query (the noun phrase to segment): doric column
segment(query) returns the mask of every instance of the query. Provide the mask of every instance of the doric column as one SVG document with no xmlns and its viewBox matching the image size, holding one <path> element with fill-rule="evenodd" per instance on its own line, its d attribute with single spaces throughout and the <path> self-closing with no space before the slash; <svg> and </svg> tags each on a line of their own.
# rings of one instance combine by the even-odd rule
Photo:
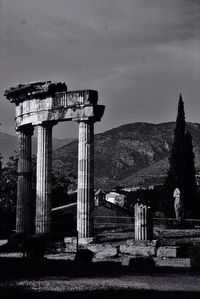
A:
<svg viewBox="0 0 200 299">
<path fill-rule="evenodd" d="M 77 210 L 77 226 L 78 236 L 81 238 L 87 238 L 93 236 L 93 219 L 94 197 L 94 123 L 91 121 L 79 121 L 79 134 L 78 157 L 78 187 Z"/>
<path fill-rule="evenodd" d="M 51 207 L 52 185 L 52 124 L 48 122 L 42 124 L 37 126 L 38 130 L 37 157 L 37 165 L 36 188 L 36 213 L 35 224 L 36 226 L 35 231 L 37 235 L 42 235 L 47 234 L 51 232 Z"/>
<path fill-rule="evenodd" d="M 138 240 L 152 240 L 153 234 L 153 223 L 152 218 L 151 207 L 143 204 L 136 203 L 134 208 L 135 220 L 135 239 Z"/>
<path fill-rule="evenodd" d="M 34 214 L 33 209 L 32 192 L 31 188 L 32 184 L 31 180 L 32 162 L 32 158 L 31 154 L 32 150 L 32 145 L 31 141 L 33 133 L 33 126 L 25 126 L 19 127 L 17 132 L 18 134 L 19 147 L 18 158 L 18 171 L 17 194 L 17 198 L 16 221 L 16 233 L 27 233 L 33 231 L 33 222 Z"/>
</svg>

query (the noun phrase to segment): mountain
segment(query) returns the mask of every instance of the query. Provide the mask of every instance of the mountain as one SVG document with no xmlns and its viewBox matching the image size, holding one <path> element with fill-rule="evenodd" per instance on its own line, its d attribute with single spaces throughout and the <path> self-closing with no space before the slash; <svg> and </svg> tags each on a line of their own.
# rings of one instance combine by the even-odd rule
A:
<svg viewBox="0 0 200 299">
<path fill-rule="evenodd" d="M 139 122 L 120 126 L 102 133 L 95 135 L 95 188 L 103 188 L 108 189 L 119 185 L 129 187 L 141 185 L 143 186 L 158 183 L 162 181 L 168 168 L 168 159 L 173 138 L 175 122 L 156 124 Z M 59 139 L 53 138 L 53 169 L 61 173 L 64 173 L 73 179 L 73 185 L 76 181 L 78 161 L 77 157 L 78 149 L 78 142 L 74 139 Z M 0 132 L 0 152 L 6 161 L 17 149 L 17 137 Z M 187 123 L 187 129 L 192 133 L 195 157 L 195 164 L 197 172 L 200 172 L 200 124 L 196 123 Z M 33 153 L 36 154 L 36 146 L 37 140 L 34 136 L 33 141 Z"/>
<path fill-rule="evenodd" d="M 3 157 L 3 160 L 6 162 L 10 156 L 14 155 L 17 151 L 18 149 L 18 141 L 17 136 L 12 135 L 1 132 L 0 133 L 0 152 Z M 53 138 L 53 148 L 54 150 L 59 148 L 75 140 L 74 138 L 70 138 L 62 139 Z M 33 154 L 36 155 L 37 147 L 37 138 L 35 137 L 33 137 L 33 146 L 32 144 L 33 150 Z"/>
<path fill-rule="evenodd" d="M 168 158 L 173 139 L 175 123 L 173 122 L 157 124 L 139 122 L 121 126 L 99 134 L 95 135 L 95 188 L 108 188 L 120 185 L 130 187 L 137 185 L 153 184 L 162 181 L 168 168 Z M 58 149 L 53 152 L 54 165 L 54 169 L 64 170 L 75 175 L 77 174 L 77 149 L 78 145 L 77 140 Z M 200 171 L 200 124 L 194 123 L 187 123 L 187 129 L 191 132 L 193 139 L 196 169 Z"/>
</svg>

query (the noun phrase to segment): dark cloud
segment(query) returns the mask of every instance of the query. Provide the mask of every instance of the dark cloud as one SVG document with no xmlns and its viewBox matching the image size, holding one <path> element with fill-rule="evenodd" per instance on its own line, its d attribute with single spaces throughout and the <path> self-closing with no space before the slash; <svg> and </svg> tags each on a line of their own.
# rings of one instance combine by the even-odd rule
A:
<svg viewBox="0 0 200 299">
<path fill-rule="evenodd" d="M 20 24 L 24 25 L 27 24 L 28 21 L 26 20 L 28 19 L 22 18 L 20 22 Z"/>
<path fill-rule="evenodd" d="M 58 80 L 65 81 L 70 89 L 78 89 L 87 88 L 98 89 L 101 103 L 106 105 L 105 115 L 101 123 L 96 125 L 97 131 L 105 130 L 123 123 L 138 121 L 146 121 L 157 122 L 175 120 L 178 93 L 182 91 L 188 113 L 188 120 L 199 121 L 198 112 L 200 105 L 198 101 L 200 88 L 198 81 L 200 73 L 199 38 L 200 22 L 199 1 L 172 0 L 128 0 L 124 1 L 118 0 L 54 0 L 1 0 L 3 5 L 0 11 L 0 36 L 1 40 L 0 53 L 0 86 L 1 90 L 16 83 L 39 80 Z M 14 113 L 14 107 L 5 100 L 2 92 L 1 113 L 1 121 L 9 132 L 13 125 L 12 120 Z M 59 136 L 76 134 L 74 127 L 70 126 L 68 131 L 65 126 L 55 133 Z"/>
</svg>

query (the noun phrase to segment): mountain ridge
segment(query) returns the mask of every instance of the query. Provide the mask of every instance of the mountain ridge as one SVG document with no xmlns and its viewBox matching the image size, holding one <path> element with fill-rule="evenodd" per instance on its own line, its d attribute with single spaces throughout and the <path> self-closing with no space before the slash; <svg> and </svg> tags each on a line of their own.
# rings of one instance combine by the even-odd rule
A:
<svg viewBox="0 0 200 299">
<path fill-rule="evenodd" d="M 106 188 L 113 187 L 117 185 L 130 186 L 143 183 L 148 184 L 147 180 L 135 180 L 142 172 L 147 172 L 148 169 L 149 177 L 153 176 L 152 172 L 156 172 L 157 179 L 151 180 L 149 181 L 159 182 L 161 177 L 164 177 L 168 168 L 168 159 L 174 135 L 175 122 L 168 122 L 156 124 L 143 122 L 137 122 L 123 125 L 95 135 L 95 145 L 94 149 L 95 153 L 95 188 Z M 77 173 L 77 149 L 78 145 L 77 140 L 65 146 L 61 149 L 57 149 L 53 154 L 55 169 L 59 163 L 59 168 L 66 169 L 75 174 Z M 191 133 L 193 137 L 194 149 L 196 159 L 195 159 L 197 170 L 200 169 L 200 124 L 188 122 L 187 124 L 187 128 Z"/>
<path fill-rule="evenodd" d="M 138 185 L 148 185 L 162 182 L 169 166 L 168 159 L 173 141 L 175 122 L 168 122 L 155 124 L 146 122 L 137 122 L 135 123 L 124 124 L 101 133 L 95 134 L 95 145 L 94 149 L 95 159 L 95 188 L 104 188 L 106 189 L 121 185 L 125 187 L 130 187 Z M 54 139 L 53 154 L 53 170 L 77 177 L 78 155 L 78 139 L 68 139 L 60 140 Z M 195 163 L 197 174 L 200 170 L 200 123 L 187 122 L 186 129 L 190 131 L 193 138 L 194 151 L 195 157 Z M 5 143 L 12 144 L 12 151 L 14 141 L 17 149 L 17 137 L 4 133 L 0 133 L 0 153 L 2 153 L 2 139 Z M 36 144 L 36 138 L 33 138 L 33 143 Z"/>
<path fill-rule="evenodd" d="M 4 163 L 10 158 L 8 157 L 15 155 L 15 151 L 17 154 L 18 148 L 18 138 L 16 134 L 16 136 L 0 131 L 0 153 L 2 156 Z M 66 138 L 62 139 L 54 138 L 52 140 L 53 150 L 55 150 L 75 140 L 75 138 Z M 37 147 L 37 138 L 35 137 L 33 137 L 32 142 L 32 149 L 33 155 L 36 155 Z"/>
</svg>

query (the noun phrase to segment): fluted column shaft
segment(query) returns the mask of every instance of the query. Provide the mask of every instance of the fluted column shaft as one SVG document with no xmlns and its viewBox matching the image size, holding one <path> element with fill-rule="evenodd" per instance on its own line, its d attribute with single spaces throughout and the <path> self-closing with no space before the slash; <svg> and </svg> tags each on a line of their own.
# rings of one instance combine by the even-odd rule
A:
<svg viewBox="0 0 200 299">
<path fill-rule="evenodd" d="M 36 215 L 35 224 L 36 226 L 35 231 L 37 235 L 42 235 L 47 234 L 51 232 L 51 208 L 52 186 L 52 125 L 48 123 L 37 125 L 38 131 L 37 156 L 37 167 L 36 190 Z"/>
<path fill-rule="evenodd" d="M 82 238 L 87 238 L 93 236 L 93 220 L 94 198 L 94 123 L 87 121 L 79 121 L 79 134 L 78 157 L 78 187 L 77 210 L 77 226 L 78 236 Z"/>
<path fill-rule="evenodd" d="M 30 232 L 33 228 L 33 221 L 34 215 L 33 211 L 32 192 L 31 172 L 32 170 L 32 159 L 31 155 L 32 149 L 32 144 L 33 126 L 24 126 L 17 130 L 18 134 L 19 149 L 18 156 L 18 170 L 17 193 L 17 197 L 16 220 L 16 233 L 25 233 Z"/>
<path fill-rule="evenodd" d="M 135 239 L 138 240 L 151 240 L 153 236 L 153 226 L 151 209 L 150 207 L 142 204 L 137 203 L 134 208 L 135 218 Z"/>
</svg>

